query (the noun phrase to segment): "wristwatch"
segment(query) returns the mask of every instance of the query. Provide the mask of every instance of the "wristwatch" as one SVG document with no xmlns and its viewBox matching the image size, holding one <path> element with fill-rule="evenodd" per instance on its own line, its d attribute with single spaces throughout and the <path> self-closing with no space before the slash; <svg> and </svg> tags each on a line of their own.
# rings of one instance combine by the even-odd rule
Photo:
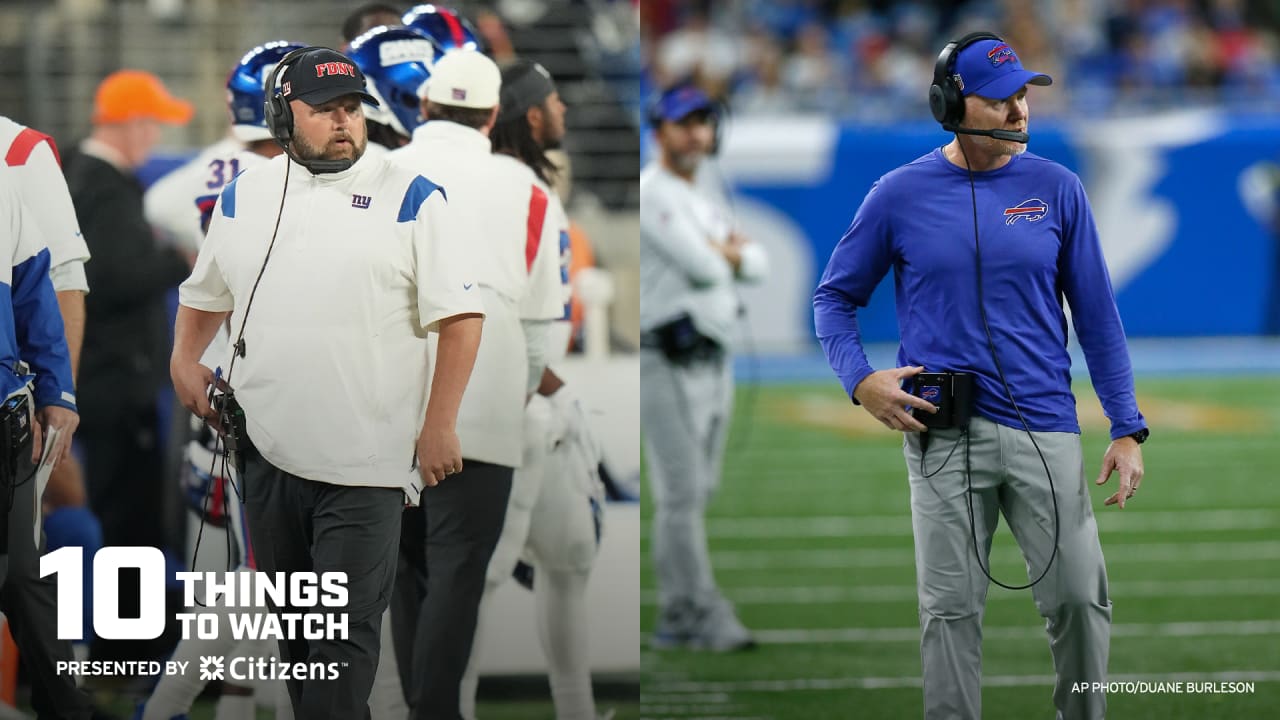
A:
<svg viewBox="0 0 1280 720">
<path fill-rule="evenodd" d="M 1143 428 L 1140 430 L 1126 436 L 1135 440 L 1136 443 L 1140 445 L 1144 443 L 1149 436 L 1150 432 L 1148 428 Z"/>
</svg>

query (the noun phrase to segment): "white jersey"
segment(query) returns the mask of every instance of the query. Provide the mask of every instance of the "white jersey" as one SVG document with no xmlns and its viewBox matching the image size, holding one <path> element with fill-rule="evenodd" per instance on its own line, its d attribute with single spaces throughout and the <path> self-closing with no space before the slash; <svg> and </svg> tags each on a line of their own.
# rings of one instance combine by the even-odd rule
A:
<svg viewBox="0 0 1280 720">
<path fill-rule="evenodd" d="M 197 222 L 202 241 L 222 191 L 240 173 L 249 168 L 267 163 L 271 159 L 246 149 L 233 148 L 225 155 L 210 155 L 206 167 L 216 167 L 220 162 L 223 167 L 236 169 L 235 176 L 224 176 L 219 178 L 215 175 L 201 176 L 189 189 L 189 203 L 199 214 Z M 230 367 L 230 355 L 231 339 L 224 324 L 203 354 L 200 363 L 210 368 L 221 368 L 225 373 Z"/>
<path fill-rule="evenodd" d="M 700 332 L 726 347 L 730 346 L 738 306 L 733 269 L 711 243 L 727 243 L 732 230 L 731 222 L 718 205 L 702 195 L 693 184 L 677 176 L 655 162 L 641 173 L 641 297 L 640 326 L 642 331 L 650 331 L 684 313 L 689 315 Z M 739 277 L 744 280 L 759 280 L 766 272 L 767 260 L 761 247 L 750 243 L 743 247 Z"/>
<path fill-rule="evenodd" d="M 316 176 L 282 156 L 246 171 L 222 191 L 192 276 L 180 288 L 180 303 L 199 310 L 231 313 L 231 334 L 236 337 L 245 323 L 246 307 L 270 245 L 283 192 L 284 209 L 269 264 L 257 288 L 244 332 L 245 356 L 237 358 L 229 381 L 246 413 L 248 435 L 263 457 L 280 469 L 306 479 L 344 485 L 404 488 L 415 503 L 422 487 L 414 463 L 416 442 L 424 420 L 429 381 L 427 333 L 449 316 L 483 312 L 472 265 L 444 192 L 427 179 L 378 158 L 364 157 L 348 170 Z M 290 176 L 284 193 L 286 167 Z"/>
<path fill-rule="evenodd" d="M 83 264 L 90 257 L 61 168 L 53 140 L 48 136 L 21 125 L 4 116 L 0 116 L 0 147 L 4 153 L 5 164 L 13 171 L 13 183 L 34 220 L 50 251 L 50 275 L 56 291 L 77 290 L 87 292 L 88 287 Z"/>
<path fill-rule="evenodd" d="M 478 281 L 483 288 L 486 319 L 478 356 L 459 411 L 457 427 L 464 458 L 516 467 L 521 463 L 528 352 L 520 320 L 550 320 L 564 316 L 564 291 L 560 269 L 560 232 L 562 211 L 552 192 L 527 167 L 511 157 L 491 154 L 489 137 L 473 129 L 447 121 L 431 121 L 416 129 L 411 144 L 388 153 L 390 159 L 439 183 L 467 226 L 460 239 L 465 249 L 478 259 Z"/>
<path fill-rule="evenodd" d="M 144 210 L 146 219 L 164 240 L 191 252 L 197 252 L 203 240 L 200 213 L 193 200 L 201 195 L 215 194 L 243 170 L 239 158 L 244 145 L 230 136 L 205 148 L 194 158 L 161 178 L 144 193 Z"/>
</svg>

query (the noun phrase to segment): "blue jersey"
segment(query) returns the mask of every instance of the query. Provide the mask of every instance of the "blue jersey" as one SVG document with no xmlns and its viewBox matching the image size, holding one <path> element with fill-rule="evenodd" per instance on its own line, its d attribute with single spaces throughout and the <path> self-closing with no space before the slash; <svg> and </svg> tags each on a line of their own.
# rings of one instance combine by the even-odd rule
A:
<svg viewBox="0 0 1280 720">
<path fill-rule="evenodd" d="M 974 173 L 984 304 L 996 349 L 1010 388 L 1032 431 L 1080 432 L 1071 382 L 1064 300 L 1071 307 L 1073 323 L 1104 411 L 1112 423 L 1111 438 L 1119 438 L 1146 427 L 1133 393 L 1133 378 L 1123 330 L 1089 204 L 1079 179 L 1061 165 L 1026 152 L 999 169 Z M 947 160 L 940 149 L 883 176 L 868 194 L 831 257 L 814 297 L 815 327 L 828 359 L 848 394 L 871 372 L 859 334 L 856 314 L 891 267 L 894 271 L 899 338 L 898 365 L 924 366 L 927 370 L 975 373 L 975 412 L 1002 425 L 1023 427 L 1007 397 L 987 345 L 978 304 L 974 228 L 968 172 Z"/>
</svg>

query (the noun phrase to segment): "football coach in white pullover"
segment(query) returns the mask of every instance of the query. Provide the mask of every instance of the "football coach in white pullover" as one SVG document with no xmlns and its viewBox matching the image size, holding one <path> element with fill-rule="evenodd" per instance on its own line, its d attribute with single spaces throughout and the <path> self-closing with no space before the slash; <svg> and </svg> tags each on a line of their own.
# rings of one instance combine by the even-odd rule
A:
<svg viewBox="0 0 1280 720">
<path fill-rule="evenodd" d="M 485 308 L 485 329 L 472 380 L 463 398 L 458 425 L 467 467 L 457 479 L 424 491 L 425 530 L 405 542 L 425 543 L 425 551 L 404 553 L 412 570 L 397 579 L 396 602 L 408 604 L 421 590 L 425 570 L 425 599 L 421 599 L 417 619 L 396 627 L 397 643 L 410 639 L 402 631 L 413 630 L 412 672 L 404 675 L 414 719 L 460 718 L 460 686 L 471 651 L 488 564 L 502 532 L 515 468 L 522 464 L 525 402 L 537 387 L 547 360 L 549 326 L 564 313 L 559 263 L 559 240 L 553 222 L 544 222 L 548 198 L 527 168 L 492 154 L 489 133 L 498 115 L 501 75 L 496 63 L 475 50 L 452 50 L 437 62 L 428 81 L 423 109 L 427 122 L 416 129 L 410 144 L 388 154 L 392 161 L 436 179 L 447 187 L 460 222 L 466 225 L 467 246 L 480 260 L 477 276 Z M 536 203 L 541 213 L 531 221 L 526 213 L 513 214 L 509 208 L 527 209 Z M 415 518 L 407 516 L 404 534 L 414 532 Z"/>
<path fill-rule="evenodd" d="M 367 703 L 378 658 L 380 622 L 392 590 L 403 505 L 419 500 L 422 484 L 432 486 L 463 469 L 455 421 L 480 340 L 483 307 L 445 189 L 417 173 L 364 154 L 367 140 L 362 102 L 377 102 L 365 92 L 364 76 L 348 58 L 327 48 L 304 48 L 283 58 L 268 84 L 267 123 L 287 154 L 245 171 L 222 192 L 192 275 L 181 287 L 171 371 L 180 402 L 198 415 L 211 419 L 209 388 L 227 380 L 243 410 L 247 441 L 241 440 L 243 491 L 254 554 L 261 572 L 346 572 L 348 598 L 346 638 L 280 640 L 283 662 L 338 663 L 337 678 L 288 681 L 296 718 L 368 719 Z M 235 344 L 221 380 L 198 359 L 229 312 Z M 428 332 L 440 334 L 433 378 L 428 383 Z"/>
</svg>

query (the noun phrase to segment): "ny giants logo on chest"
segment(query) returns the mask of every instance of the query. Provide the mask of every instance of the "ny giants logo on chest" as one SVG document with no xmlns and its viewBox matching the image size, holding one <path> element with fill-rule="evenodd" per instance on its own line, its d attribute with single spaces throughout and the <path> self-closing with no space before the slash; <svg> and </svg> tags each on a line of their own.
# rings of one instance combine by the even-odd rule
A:
<svg viewBox="0 0 1280 720">
<path fill-rule="evenodd" d="M 372 196 L 353 194 L 352 199 L 352 207 L 360 209 L 368 209 L 371 204 Z"/>
</svg>

